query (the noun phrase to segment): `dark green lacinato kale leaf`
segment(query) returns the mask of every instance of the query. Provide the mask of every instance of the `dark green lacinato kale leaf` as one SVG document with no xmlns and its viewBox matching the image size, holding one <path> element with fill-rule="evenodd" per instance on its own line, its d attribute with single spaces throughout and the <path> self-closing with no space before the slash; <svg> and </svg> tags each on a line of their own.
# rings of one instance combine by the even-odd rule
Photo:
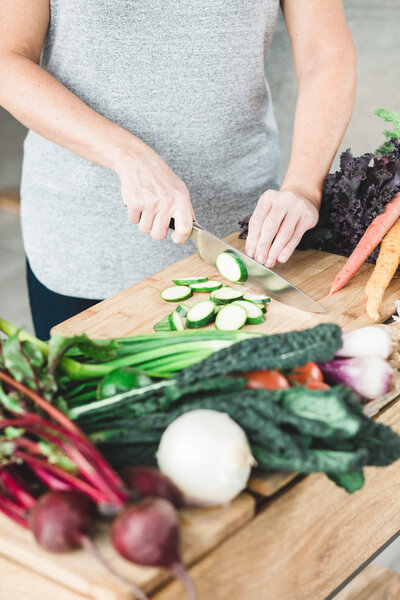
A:
<svg viewBox="0 0 400 600">
<path fill-rule="evenodd" d="M 102 400 L 73 407 L 69 411 L 70 418 L 78 421 L 81 426 L 85 427 L 85 423 L 103 422 L 118 419 L 131 419 L 162 410 L 166 411 L 180 399 L 201 398 L 203 394 L 211 391 L 214 395 L 228 391 L 232 392 L 242 390 L 247 382 L 241 378 L 217 377 L 213 379 L 205 379 L 198 381 L 188 382 L 183 385 L 181 381 L 176 379 L 166 380 L 136 389 Z"/>
<path fill-rule="evenodd" d="M 347 492 L 352 493 L 362 488 L 365 480 L 362 470 L 353 472 L 345 473 L 327 473 L 328 477 L 333 481 L 340 487 L 344 488 Z"/>
<path fill-rule="evenodd" d="M 362 409 L 350 390 L 339 385 L 324 391 L 312 391 L 300 386 L 280 391 L 254 390 L 211 390 L 211 383 L 210 389 L 177 398 L 162 410 L 127 418 L 118 418 L 84 422 L 83 427 L 92 440 L 115 466 L 119 467 L 132 461 L 136 464 L 154 464 L 156 452 L 162 433 L 169 424 L 182 414 L 195 409 L 211 409 L 227 413 L 244 429 L 259 467 L 266 470 L 281 469 L 302 473 L 325 472 L 335 482 L 350 492 L 361 488 L 363 480 L 362 470 L 365 465 L 386 465 L 400 458 L 400 437 L 391 429 L 374 421 L 362 413 Z"/>
<path fill-rule="evenodd" d="M 243 372 L 261 369 L 275 369 L 286 370 L 303 365 L 309 361 L 321 362 L 333 358 L 334 353 L 342 346 L 341 330 L 336 324 L 320 324 L 313 328 L 301 331 L 251 338 L 239 342 L 229 347 L 214 353 L 202 361 L 183 370 L 177 379 L 183 382 L 188 382 L 233 373 Z"/>
</svg>

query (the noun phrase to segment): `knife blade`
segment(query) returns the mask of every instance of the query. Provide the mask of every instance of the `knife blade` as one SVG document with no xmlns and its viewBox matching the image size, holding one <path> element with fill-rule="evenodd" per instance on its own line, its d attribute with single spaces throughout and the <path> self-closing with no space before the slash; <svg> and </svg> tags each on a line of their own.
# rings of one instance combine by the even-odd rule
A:
<svg viewBox="0 0 400 600">
<path fill-rule="evenodd" d="M 301 310 L 325 314 L 326 310 L 308 295 L 287 280 L 235 248 L 206 230 L 198 223 L 194 222 L 190 238 L 196 247 L 201 259 L 211 265 L 216 266 L 216 259 L 219 254 L 227 250 L 232 250 L 246 266 L 248 273 L 248 278 L 246 282 L 252 290 L 264 293 L 268 293 L 273 299 Z M 173 219 L 169 227 L 174 230 Z"/>
</svg>

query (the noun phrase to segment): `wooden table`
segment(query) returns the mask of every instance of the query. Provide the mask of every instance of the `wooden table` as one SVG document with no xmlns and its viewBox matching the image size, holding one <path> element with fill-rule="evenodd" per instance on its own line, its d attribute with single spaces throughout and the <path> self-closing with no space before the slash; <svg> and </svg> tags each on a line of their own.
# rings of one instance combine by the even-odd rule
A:
<svg viewBox="0 0 400 600">
<path fill-rule="evenodd" d="M 364 488 L 351 496 L 334 485 L 325 475 L 317 474 L 295 479 L 293 474 L 277 473 L 253 479 L 249 488 L 263 495 L 242 494 L 224 515 L 185 510 L 183 530 L 183 554 L 201 600 L 321 600 L 334 597 L 335 591 L 356 573 L 400 531 L 400 461 L 386 468 L 367 468 Z M 272 333 L 311 326 L 324 321 L 335 321 L 346 330 L 369 323 L 364 308 L 364 287 L 372 266 L 365 265 L 349 285 L 333 297 L 326 297 L 330 281 L 343 262 L 344 258 L 314 251 L 298 252 L 280 272 L 307 291 L 327 309 L 327 315 L 309 314 L 271 301 L 266 322 L 255 330 Z M 218 273 L 193 255 L 56 327 L 53 333 L 73 334 L 84 331 L 93 337 L 111 337 L 151 331 L 154 322 L 173 309 L 159 298 L 159 292 L 176 276 L 206 275 L 218 279 Z M 125 591 L 118 587 L 82 552 L 56 558 L 37 550 L 26 532 L 0 520 L 0 552 L 22 563 L 29 558 L 33 573 L 25 580 L 31 582 L 33 576 L 42 578 L 53 590 L 46 595 L 44 587 L 42 597 L 55 598 L 54 588 L 59 588 L 58 597 L 72 600 L 83 597 L 108 599 L 129 598 Z M 169 581 L 161 570 L 136 568 L 116 557 L 101 535 L 99 543 L 112 561 L 130 577 L 142 585 L 154 600 L 186 600 L 180 583 Z M 399 384 L 391 394 L 368 404 L 365 409 L 370 415 L 379 412 L 377 419 L 400 432 Z M 389 288 L 382 310 L 382 320 L 387 319 L 393 311 L 393 300 L 400 298 L 400 284 L 397 276 Z M 241 242 L 234 236 L 229 240 L 240 247 Z"/>
</svg>

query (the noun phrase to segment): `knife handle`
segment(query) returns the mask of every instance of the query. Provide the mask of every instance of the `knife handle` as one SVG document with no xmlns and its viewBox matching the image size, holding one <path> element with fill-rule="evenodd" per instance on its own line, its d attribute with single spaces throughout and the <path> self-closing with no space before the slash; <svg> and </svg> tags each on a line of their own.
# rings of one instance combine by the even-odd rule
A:
<svg viewBox="0 0 400 600">
<path fill-rule="evenodd" d="M 171 218 L 170 221 L 169 225 L 169 229 L 174 230 L 175 230 L 175 222 L 174 218 Z M 203 228 L 195 221 L 193 221 L 193 228 L 198 230 Z"/>
</svg>

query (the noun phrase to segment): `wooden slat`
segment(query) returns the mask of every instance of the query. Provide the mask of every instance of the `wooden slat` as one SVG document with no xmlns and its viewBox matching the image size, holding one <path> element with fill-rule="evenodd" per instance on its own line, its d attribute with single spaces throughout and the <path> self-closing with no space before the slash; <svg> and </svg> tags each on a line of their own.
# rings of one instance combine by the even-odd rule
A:
<svg viewBox="0 0 400 600">
<path fill-rule="evenodd" d="M 302 479 L 294 486 L 271 500 L 263 510 L 244 528 L 189 570 L 198 590 L 200 600 L 258 600 L 265 598 L 276 600 L 323 600 L 358 569 L 378 549 L 400 530 L 400 460 L 387 467 L 381 469 L 370 467 L 366 469 L 366 482 L 363 489 L 351 495 L 337 487 L 322 474 L 314 474 Z M 400 404 L 396 403 L 384 411 L 378 420 L 400 432 Z M 154 600 L 187 600 L 177 584 L 173 583 L 154 596 Z"/>
<path fill-rule="evenodd" d="M 13 560 L 23 565 L 29 565 L 30 569 L 76 592 L 97 600 L 132 600 L 131 594 L 113 579 L 93 557 L 83 550 L 61 555 L 50 554 L 39 549 L 34 541 L 30 532 L 19 526 L 0 514 L 0 554 L 6 557 L 13 557 Z M 241 494 L 227 510 L 215 509 L 185 509 L 180 512 L 182 531 L 182 553 L 185 564 L 192 564 L 249 521 L 254 515 L 255 505 L 254 498 L 247 494 Z M 117 570 L 149 592 L 170 577 L 166 571 L 159 569 L 138 567 L 121 559 L 113 549 L 109 541 L 108 526 L 101 525 L 95 540 L 100 551 Z"/>
<path fill-rule="evenodd" d="M 291 281 L 321 303 L 327 310 L 326 314 L 318 314 L 301 311 L 272 300 L 269 307 L 266 322 L 258 326 L 246 326 L 246 330 L 270 333 L 275 333 L 310 327 L 322 322 L 335 322 L 345 330 L 356 328 L 371 323 L 365 311 L 365 301 L 364 288 L 373 267 L 366 263 L 347 285 L 334 296 L 328 297 L 329 284 L 346 259 L 336 255 L 310 250 L 302 252 L 297 251 L 286 265 L 277 267 L 276 271 Z M 152 331 L 154 323 L 170 312 L 174 304 L 164 302 L 159 295 L 160 291 L 170 285 L 173 278 L 197 275 L 203 275 L 223 281 L 216 269 L 202 261 L 196 253 L 112 297 L 53 328 L 52 334 L 74 335 L 85 331 L 89 336 L 100 338 L 132 335 Z M 382 321 L 386 320 L 394 311 L 393 301 L 400 298 L 400 278 L 396 274 L 385 295 L 381 313 Z M 233 234 L 226 239 L 240 249 L 244 250 L 244 241 L 238 239 L 237 234 Z M 205 294 L 197 294 L 187 302 L 192 303 L 208 296 Z M 242 285 L 241 289 L 249 289 Z"/>
</svg>

